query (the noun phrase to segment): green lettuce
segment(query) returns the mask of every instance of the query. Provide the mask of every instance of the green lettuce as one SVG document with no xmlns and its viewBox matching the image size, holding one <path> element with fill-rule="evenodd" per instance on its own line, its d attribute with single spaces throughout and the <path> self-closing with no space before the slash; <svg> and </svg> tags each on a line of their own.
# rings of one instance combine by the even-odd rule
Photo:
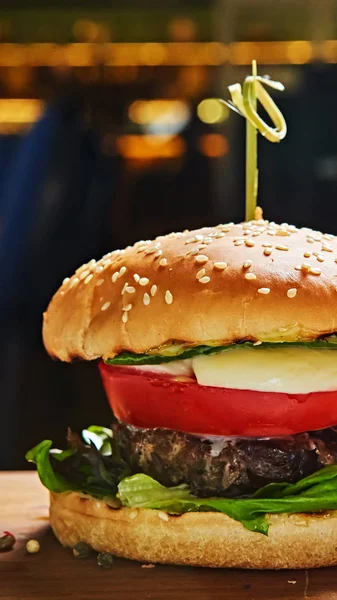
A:
<svg viewBox="0 0 337 600">
<path fill-rule="evenodd" d="M 49 439 L 44 441 L 26 453 L 26 460 L 36 463 L 38 473 L 41 481 L 50 491 L 55 492 L 77 491 L 90 494 L 96 497 L 114 497 L 117 492 L 117 488 L 119 481 L 130 474 L 128 466 L 121 458 L 118 446 L 112 436 L 112 430 L 97 426 L 92 426 L 82 432 L 83 442 L 80 437 L 69 429 L 67 437 L 69 448 L 63 452 L 51 449 L 52 443 Z"/>
<path fill-rule="evenodd" d="M 27 460 L 35 462 L 41 482 L 51 491 L 58 493 L 76 491 L 89 494 L 102 499 L 115 506 L 137 507 L 167 511 L 168 513 L 178 515 L 188 512 L 203 511 L 213 511 L 220 512 L 240 522 L 249 530 L 267 535 L 269 526 L 266 513 L 309 513 L 337 509 L 337 465 L 328 466 L 294 484 L 282 483 L 269 484 L 257 491 L 252 497 L 233 499 L 216 497 L 210 498 L 198 498 L 192 495 L 186 484 L 168 488 L 147 475 L 140 473 L 132 475 L 120 455 L 118 447 L 113 439 L 111 430 L 97 426 L 92 426 L 82 432 L 83 441 L 69 429 L 68 434 L 69 449 L 63 451 L 51 450 L 52 442 L 46 439 L 26 454 Z"/>
<path fill-rule="evenodd" d="M 144 365 L 159 364 L 176 360 L 188 359 L 198 355 L 210 355 L 225 351 L 232 350 L 238 346 L 243 347 L 253 347 L 257 350 L 261 348 L 273 348 L 282 346 L 285 347 L 304 347 L 316 349 L 337 349 L 337 336 L 330 336 L 328 339 L 316 340 L 309 342 L 263 342 L 258 345 L 254 345 L 254 343 L 249 341 L 236 344 L 215 346 L 203 345 L 192 347 L 187 347 L 183 344 L 178 344 L 175 346 L 170 347 L 170 351 L 163 349 L 161 354 L 148 353 L 140 354 L 124 351 L 112 358 L 103 359 L 106 364 L 117 365 Z"/>
<path fill-rule="evenodd" d="M 270 484 L 259 490 L 250 498 L 229 499 L 225 498 L 197 498 L 191 495 L 187 487 L 179 486 L 172 488 L 166 488 L 145 474 L 137 474 L 122 480 L 118 486 L 119 497 L 123 506 L 135 507 L 162 510 L 172 514 L 179 514 L 198 511 L 212 511 L 221 512 L 243 524 L 249 530 L 267 535 L 269 526 L 265 514 L 270 513 L 306 513 L 337 509 L 337 465 L 326 467 L 294 484 Z"/>
<path fill-rule="evenodd" d="M 50 491 L 59 493 L 72 490 L 77 491 L 78 487 L 67 480 L 61 475 L 57 473 L 52 464 L 53 457 L 57 461 L 62 462 L 73 455 L 73 450 L 70 449 L 62 452 L 51 452 L 52 440 L 44 440 L 32 449 L 27 452 L 25 457 L 29 462 L 33 462 L 37 465 L 37 469 L 39 477 L 44 486 Z"/>
</svg>

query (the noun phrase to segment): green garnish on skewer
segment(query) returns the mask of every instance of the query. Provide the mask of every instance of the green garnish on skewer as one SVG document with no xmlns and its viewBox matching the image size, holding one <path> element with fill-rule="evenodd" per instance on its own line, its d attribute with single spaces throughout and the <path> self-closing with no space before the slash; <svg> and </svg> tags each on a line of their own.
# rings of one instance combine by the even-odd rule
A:
<svg viewBox="0 0 337 600">
<path fill-rule="evenodd" d="M 247 117 L 246 122 L 246 208 L 246 222 L 255 219 L 255 209 L 257 205 L 258 183 L 257 149 L 257 129 L 253 123 Z M 256 61 L 253 59 L 252 66 L 252 75 L 253 79 L 250 97 L 253 110 L 256 111 L 257 107 L 256 82 L 257 72 Z"/>
<path fill-rule="evenodd" d="M 267 91 L 262 87 L 265 85 L 277 90 L 283 91 L 284 87 L 282 83 L 273 81 L 266 77 L 257 76 L 257 68 L 256 61 L 252 60 L 252 75 L 247 77 L 244 81 L 242 90 L 240 84 L 237 83 L 229 86 L 229 90 L 231 95 L 232 101 L 219 100 L 225 103 L 228 107 L 242 115 L 247 120 L 246 135 L 246 221 L 253 220 L 256 216 L 258 184 L 257 151 L 257 136 L 258 132 L 271 142 L 279 142 L 285 137 L 287 130 L 286 122 L 281 112 Z M 267 124 L 257 113 L 257 101 L 259 100 L 273 123 L 274 127 Z"/>
</svg>

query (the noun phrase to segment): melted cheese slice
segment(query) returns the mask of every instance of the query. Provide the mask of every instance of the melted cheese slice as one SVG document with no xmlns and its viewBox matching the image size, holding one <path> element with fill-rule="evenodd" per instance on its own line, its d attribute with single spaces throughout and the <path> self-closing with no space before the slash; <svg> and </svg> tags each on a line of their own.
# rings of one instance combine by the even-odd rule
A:
<svg viewBox="0 0 337 600">
<path fill-rule="evenodd" d="M 337 350 L 315 349 L 294 347 L 290 348 L 281 347 L 273 348 L 238 348 L 210 356 L 201 355 L 192 359 L 192 367 L 198 383 L 202 385 L 236 389 L 241 389 L 298 394 L 304 394 L 312 392 L 337 390 Z"/>
</svg>

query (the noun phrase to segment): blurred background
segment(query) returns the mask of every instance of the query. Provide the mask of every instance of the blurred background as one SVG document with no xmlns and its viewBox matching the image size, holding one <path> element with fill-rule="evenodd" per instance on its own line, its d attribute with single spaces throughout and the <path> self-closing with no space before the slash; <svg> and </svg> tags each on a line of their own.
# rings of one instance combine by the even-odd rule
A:
<svg viewBox="0 0 337 600">
<path fill-rule="evenodd" d="M 244 218 L 244 120 L 217 102 L 216 97 L 228 98 L 227 85 L 244 80 L 253 58 L 258 60 L 259 72 L 284 83 L 286 91 L 274 95 L 287 121 L 289 134 L 279 146 L 259 139 L 259 201 L 267 218 L 337 233 L 337 0 L 110 0 L 1 0 L 0 9 L 0 469 L 25 468 L 24 451 L 46 437 L 62 444 L 68 424 L 77 429 L 92 423 L 109 424 L 111 416 L 94 363 L 67 365 L 51 361 L 44 351 L 41 339 L 41 314 L 61 281 L 82 263 L 103 253 L 166 232 Z"/>
</svg>

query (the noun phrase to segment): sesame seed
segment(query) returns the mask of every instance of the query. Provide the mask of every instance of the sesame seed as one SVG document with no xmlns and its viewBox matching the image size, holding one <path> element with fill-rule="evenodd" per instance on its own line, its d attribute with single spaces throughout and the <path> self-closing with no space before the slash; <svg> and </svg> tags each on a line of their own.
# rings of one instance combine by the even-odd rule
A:
<svg viewBox="0 0 337 600">
<path fill-rule="evenodd" d="M 197 256 L 195 255 L 199 254 L 199 248 L 194 249 L 193 252 L 192 250 L 190 254 L 192 255 L 190 256 Z"/>
<path fill-rule="evenodd" d="M 126 268 L 125 266 L 122 266 L 119 272 L 119 276 L 121 276 L 125 274 L 127 269 Z"/>
<path fill-rule="evenodd" d="M 149 279 L 145 277 L 143 277 L 139 279 L 139 285 L 144 286 L 145 286 L 149 283 Z"/>
<path fill-rule="evenodd" d="M 333 252 L 333 250 L 331 246 L 322 245 L 322 251 L 331 252 Z"/>
<path fill-rule="evenodd" d="M 272 253 L 272 249 L 270 248 L 265 248 L 263 252 L 265 254 L 263 255 L 270 256 Z"/>
<path fill-rule="evenodd" d="M 115 283 L 117 280 L 119 276 L 119 272 L 117 270 L 111 277 L 112 282 Z"/>
<path fill-rule="evenodd" d="M 157 289 L 157 285 L 153 284 L 155 285 L 152 285 L 150 292 L 151 296 L 154 297 L 156 293 L 158 288 Z"/>
<path fill-rule="evenodd" d="M 209 282 L 210 281 L 210 277 L 208 276 L 204 276 L 198 279 L 199 283 L 205 284 Z"/>
<path fill-rule="evenodd" d="M 275 236 L 275 231 L 271 230 L 269 230 L 268 229 L 267 234 L 271 236 Z"/>
<path fill-rule="evenodd" d="M 205 269 L 202 269 L 198 271 L 196 275 L 196 278 L 199 279 L 203 277 L 206 273 Z"/>
<path fill-rule="evenodd" d="M 66 284 L 71 280 L 69 279 L 71 278 L 67 277 L 63 280 L 62 284 L 64 285 Z"/>
<path fill-rule="evenodd" d="M 243 265 L 244 268 L 248 268 L 251 267 L 252 263 L 252 260 L 248 260 L 244 262 Z"/>
<path fill-rule="evenodd" d="M 276 236 L 289 236 L 290 234 L 291 233 L 287 230 L 283 228 L 279 228 L 281 229 L 277 229 L 275 233 Z"/>
<path fill-rule="evenodd" d="M 337 263 L 337 258 L 334 259 L 335 263 Z"/>
<path fill-rule="evenodd" d="M 95 259 L 91 259 L 88 264 L 89 267 L 94 267 L 96 265 L 96 261 Z"/>
<path fill-rule="evenodd" d="M 275 247 L 277 250 L 283 251 L 287 251 L 289 250 L 289 246 L 277 244 Z"/>
<path fill-rule="evenodd" d="M 303 256 L 306 258 L 309 258 L 311 255 L 311 253 L 309 252 L 304 252 Z"/>
<path fill-rule="evenodd" d="M 138 253 L 143 251 L 146 250 L 147 246 L 145 245 L 141 245 L 143 246 L 139 246 L 137 250 Z"/>
<path fill-rule="evenodd" d="M 128 312 L 123 312 L 122 317 L 122 322 L 125 323 L 128 321 Z"/>
<path fill-rule="evenodd" d="M 304 271 L 309 271 L 311 269 L 311 265 L 308 263 L 304 263 L 301 265 L 301 269 Z"/>
<path fill-rule="evenodd" d="M 257 278 L 255 274 L 250 272 L 248 273 L 246 273 L 244 277 L 245 277 L 246 280 L 256 280 Z"/>
<path fill-rule="evenodd" d="M 256 243 L 251 240 L 247 239 L 245 241 L 245 245 L 248 247 L 253 247 L 255 244 Z"/>
<path fill-rule="evenodd" d="M 132 520 L 136 518 L 138 514 L 138 510 L 139 509 L 135 510 L 129 513 L 129 518 Z"/>
<path fill-rule="evenodd" d="M 101 265 L 97 265 L 95 269 L 95 273 L 98 273 L 103 271 L 104 269 Z"/>
<path fill-rule="evenodd" d="M 121 295 L 124 295 L 125 292 L 127 287 L 128 287 L 128 282 L 126 282 L 123 287 L 121 291 Z"/>
<path fill-rule="evenodd" d="M 267 248 L 272 248 L 272 244 L 268 243 L 262 243 L 262 247 Z"/>
<path fill-rule="evenodd" d="M 78 268 L 76 269 L 75 273 L 78 274 L 83 271 L 83 270 L 87 268 L 87 264 L 85 263 L 83 264 Z"/>
<path fill-rule="evenodd" d="M 145 306 L 149 305 L 150 303 L 151 298 L 150 297 L 148 293 L 144 293 L 143 298 L 143 302 Z"/>
<path fill-rule="evenodd" d="M 161 520 L 165 521 L 169 521 L 169 517 L 168 514 L 162 511 L 158 511 L 158 516 Z"/>
<path fill-rule="evenodd" d="M 167 260 L 166 258 L 162 258 L 159 262 L 159 265 L 163 267 L 167 265 Z"/>
<path fill-rule="evenodd" d="M 155 252 L 154 257 L 157 258 L 162 255 L 162 250 L 159 249 Z"/>
<path fill-rule="evenodd" d="M 196 240 L 194 241 L 200 241 L 204 240 L 204 237 L 202 235 L 198 234 L 196 234 L 194 239 Z"/>
<path fill-rule="evenodd" d="M 76 278 L 72 279 L 69 285 L 70 290 L 71 289 L 75 287 L 79 282 L 79 278 L 75 277 Z"/>
<path fill-rule="evenodd" d="M 321 270 L 317 268 L 311 268 L 309 271 L 309 273 L 315 275 L 319 275 L 321 274 Z"/>
<path fill-rule="evenodd" d="M 258 346 L 262 344 L 262 341 L 257 341 L 253 343 L 253 346 Z"/>
<path fill-rule="evenodd" d="M 309 243 L 314 243 L 315 240 L 311 237 L 307 237 L 306 241 Z"/>
<path fill-rule="evenodd" d="M 245 242 L 243 239 L 242 240 L 238 240 L 234 242 L 235 247 L 236 246 L 240 246 L 244 244 Z"/>
<path fill-rule="evenodd" d="M 227 263 L 225 262 L 215 262 L 213 266 L 214 269 L 217 270 L 222 271 L 227 268 Z"/>
<path fill-rule="evenodd" d="M 134 279 L 136 283 L 138 283 L 140 279 L 140 277 L 136 272 L 133 276 Z"/>
<path fill-rule="evenodd" d="M 195 258 L 195 262 L 198 264 L 204 264 L 210 259 L 205 255 L 200 254 L 202 255 L 197 255 Z"/>
<path fill-rule="evenodd" d="M 256 231 L 255 230 L 252 234 L 252 237 L 256 237 L 260 235 L 261 235 L 262 232 Z"/>
<path fill-rule="evenodd" d="M 88 284 L 91 280 L 93 278 L 93 274 L 90 274 L 85 278 L 84 283 L 84 284 Z"/>
<path fill-rule="evenodd" d="M 172 294 L 168 289 L 165 293 L 165 300 L 166 304 L 170 305 L 170 303 L 171 305 L 173 301 L 173 297 Z"/>
<path fill-rule="evenodd" d="M 198 246 L 198 250 L 201 250 L 207 247 L 207 244 L 206 244 L 202 243 L 204 244 L 199 244 Z"/>
<path fill-rule="evenodd" d="M 127 285 L 125 288 L 125 292 L 131 294 L 135 293 L 136 291 L 136 289 L 132 286 Z"/>
<path fill-rule="evenodd" d="M 109 302 L 111 301 L 108 301 L 104 303 L 101 308 L 101 311 L 104 311 L 108 309 L 111 303 Z"/>
<path fill-rule="evenodd" d="M 293 268 L 296 270 L 299 271 L 303 270 L 302 269 L 301 265 L 297 265 Z"/>
<path fill-rule="evenodd" d="M 297 293 L 297 289 L 295 288 L 292 288 L 288 289 L 287 293 L 287 297 L 289 298 L 293 298 L 295 297 Z"/>
<path fill-rule="evenodd" d="M 324 257 L 320 255 L 319 254 L 316 258 L 317 261 L 320 262 L 324 262 Z"/>
<path fill-rule="evenodd" d="M 131 310 L 132 306 L 132 304 L 131 303 L 127 304 L 124 308 L 123 306 L 122 310 L 127 312 Z"/>
<path fill-rule="evenodd" d="M 104 279 L 99 279 L 96 283 L 96 285 L 97 287 L 103 284 L 104 283 Z"/>
<path fill-rule="evenodd" d="M 259 291 L 257 292 L 263 295 L 266 295 L 270 293 L 270 288 L 260 288 L 256 291 Z"/>
<path fill-rule="evenodd" d="M 237 237 L 233 238 L 234 243 L 235 242 L 239 241 L 243 241 L 244 243 L 244 239 L 241 235 L 240 237 Z"/>
<path fill-rule="evenodd" d="M 152 246 L 148 248 L 145 253 L 146 255 L 151 254 L 157 251 L 158 251 L 158 246 Z"/>
<path fill-rule="evenodd" d="M 224 233 L 220 231 L 221 232 L 217 232 L 214 234 L 214 238 L 216 239 L 224 237 Z"/>
</svg>

